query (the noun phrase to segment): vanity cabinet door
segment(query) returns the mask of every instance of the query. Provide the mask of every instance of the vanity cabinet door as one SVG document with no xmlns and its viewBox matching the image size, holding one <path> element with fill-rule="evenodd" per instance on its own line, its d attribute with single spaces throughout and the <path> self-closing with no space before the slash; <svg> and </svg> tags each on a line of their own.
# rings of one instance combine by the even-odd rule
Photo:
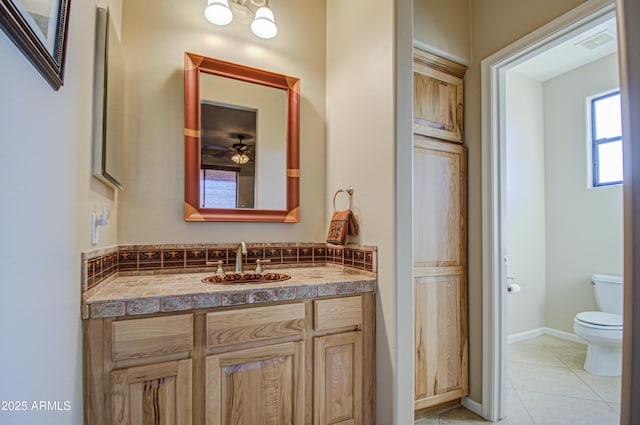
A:
<svg viewBox="0 0 640 425">
<path fill-rule="evenodd" d="M 304 341 L 299 341 L 265 346 L 207 356 L 206 361 L 206 425 L 304 425 L 305 416 L 304 381 L 305 377 L 304 358 Z"/>
<path fill-rule="evenodd" d="M 186 359 L 118 370 L 111 372 L 111 396 L 113 425 L 159 424 L 166 425 L 192 425 L 192 359 Z"/>
<path fill-rule="evenodd" d="M 363 342 L 362 331 L 356 331 L 314 338 L 314 425 L 361 425 L 363 421 L 363 366 L 364 362 L 363 353 Z"/>
</svg>

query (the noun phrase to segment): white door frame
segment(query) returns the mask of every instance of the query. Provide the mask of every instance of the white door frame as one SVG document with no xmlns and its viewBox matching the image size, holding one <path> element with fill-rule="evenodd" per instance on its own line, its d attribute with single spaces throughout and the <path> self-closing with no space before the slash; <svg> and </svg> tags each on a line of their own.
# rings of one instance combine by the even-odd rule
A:
<svg viewBox="0 0 640 425">
<path fill-rule="evenodd" d="M 482 182 L 483 298 L 483 363 L 482 416 L 491 421 L 496 421 L 506 416 L 506 295 L 505 235 L 503 225 L 506 214 L 505 175 L 506 166 L 505 161 L 505 72 L 517 65 L 581 32 L 615 16 L 615 5 L 612 0 L 590 0 L 485 59 L 481 63 L 482 147 Z"/>
</svg>

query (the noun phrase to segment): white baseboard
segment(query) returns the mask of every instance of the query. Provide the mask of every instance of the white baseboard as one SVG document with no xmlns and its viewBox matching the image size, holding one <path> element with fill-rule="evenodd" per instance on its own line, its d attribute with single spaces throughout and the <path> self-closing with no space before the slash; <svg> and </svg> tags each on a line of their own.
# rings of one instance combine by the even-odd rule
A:
<svg viewBox="0 0 640 425">
<path fill-rule="evenodd" d="M 510 335 L 507 338 L 507 343 L 510 344 L 534 338 L 545 334 L 557 337 L 566 340 L 582 344 L 587 344 L 587 342 L 575 334 L 547 327 L 540 327 L 534 329 Z"/>
<path fill-rule="evenodd" d="M 545 327 L 540 327 L 530 330 L 509 335 L 508 335 L 507 339 L 507 343 L 510 344 L 530 339 L 540 336 L 545 334 Z"/>
<path fill-rule="evenodd" d="M 468 397 L 463 397 L 462 400 L 462 405 L 467 409 L 480 416 L 482 416 L 482 404 L 474 401 L 472 400 Z"/>
<path fill-rule="evenodd" d="M 586 345 L 589 343 L 583 339 L 575 334 L 551 328 L 545 328 L 545 333 L 556 337 L 577 343 Z"/>
</svg>

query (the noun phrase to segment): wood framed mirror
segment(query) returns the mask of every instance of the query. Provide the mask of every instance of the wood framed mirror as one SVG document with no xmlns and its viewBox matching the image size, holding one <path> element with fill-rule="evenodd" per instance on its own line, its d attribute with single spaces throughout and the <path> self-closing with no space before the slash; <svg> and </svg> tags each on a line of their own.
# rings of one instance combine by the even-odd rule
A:
<svg viewBox="0 0 640 425">
<path fill-rule="evenodd" d="M 300 176 L 299 153 L 299 79 L 258 69 L 206 57 L 191 53 L 185 53 L 184 85 L 185 91 L 185 187 L 184 220 L 189 221 L 299 222 L 299 180 Z"/>
</svg>

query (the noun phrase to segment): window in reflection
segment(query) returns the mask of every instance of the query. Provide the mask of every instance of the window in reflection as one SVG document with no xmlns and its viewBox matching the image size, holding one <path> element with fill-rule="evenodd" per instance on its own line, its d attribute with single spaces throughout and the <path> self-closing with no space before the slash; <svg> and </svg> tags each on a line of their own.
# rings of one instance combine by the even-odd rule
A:
<svg viewBox="0 0 640 425">
<path fill-rule="evenodd" d="M 201 206 L 204 208 L 236 208 L 238 196 L 238 181 L 239 169 L 222 169 L 217 167 L 201 168 Z"/>
</svg>

